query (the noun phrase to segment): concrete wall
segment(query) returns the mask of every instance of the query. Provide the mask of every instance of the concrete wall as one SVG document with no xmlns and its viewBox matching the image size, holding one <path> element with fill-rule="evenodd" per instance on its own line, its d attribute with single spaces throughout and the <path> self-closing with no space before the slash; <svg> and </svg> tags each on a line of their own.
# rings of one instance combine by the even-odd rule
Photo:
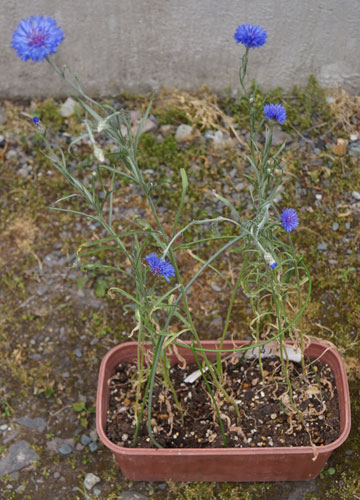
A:
<svg viewBox="0 0 360 500">
<path fill-rule="evenodd" d="M 216 90 L 237 86 L 237 71 L 243 48 L 235 43 L 232 37 L 237 25 L 247 22 L 263 26 L 268 31 L 268 43 L 263 47 L 251 51 L 250 76 L 257 78 L 263 89 L 279 86 L 289 90 L 293 84 L 304 84 L 310 74 L 314 74 L 323 86 L 339 84 L 354 94 L 360 92 L 360 41 L 359 36 L 360 0 L 25 0 L 0 0 L 0 97 L 56 96 L 67 95 L 69 91 L 45 63 L 21 62 L 10 47 L 12 34 L 21 18 L 38 14 L 54 17 L 65 32 L 66 38 L 55 57 L 58 65 L 67 64 L 80 76 L 90 94 L 115 94 L 124 89 L 140 91 L 163 86 L 193 89 L 205 83 Z"/>
</svg>

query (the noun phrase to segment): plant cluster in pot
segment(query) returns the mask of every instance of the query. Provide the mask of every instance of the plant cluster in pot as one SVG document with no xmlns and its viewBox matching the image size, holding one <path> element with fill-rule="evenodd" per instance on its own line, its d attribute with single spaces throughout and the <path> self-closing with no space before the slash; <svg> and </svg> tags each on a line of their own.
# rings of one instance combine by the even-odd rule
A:
<svg viewBox="0 0 360 500">
<path fill-rule="evenodd" d="M 259 26 L 244 24 L 237 28 L 234 39 L 245 47 L 239 71 L 242 101 L 248 109 L 250 130 L 249 143 L 244 154 L 244 176 L 249 184 L 251 207 L 243 213 L 239 208 L 241 200 L 212 191 L 213 200 L 224 205 L 224 215 L 183 222 L 189 181 L 185 169 L 180 169 L 177 213 L 162 213 L 157 205 L 153 180 L 149 181 L 137 162 L 137 153 L 140 136 L 150 111 L 151 101 L 139 126 L 134 130 L 128 113 L 97 102 L 85 94 L 78 79 L 65 69 L 61 70 L 51 57 L 65 37 L 63 31 L 52 18 L 36 16 L 22 20 L 13 36 L 12 46 L 23 60 L 46 60 L 60 77 L 74 89 L 78 103 L 84 112 L 84 133 L 72 143 L 85 140 L 91 145 L 96 166 L 89 179 L 68 169 L 65 155 L 49 140 L 45 125 L 35 116 L 33 121 L 46 146 L 51 164 L 72 184 L 74 194 L 60 200 L 70 202 L 74 195 L 81 196 L 83 211 L 57 206 L 57 210 L 73 212 L 101 225 L 108 236 L 84 243 L 78 256 L 115 251 L 122 258 L 112 265 L 88 264 L 83 267 L 117 271 L 123 278 L 124 287 L 111 287 L 112 294 L 119 293 L 134 309 L 134 322 L 128 333 L 137 340 L 116 346 L 103 359 L 100 370 L 97 398 L 97 428 L 100 439 L 113 453 L 124 475 L 133 480 L 238 481 L 302 480 L 316 478 L 333 450 L 345 440 L 350 430 L 349 392 L 343 363 L 333 345 L 304 338 L 300 320 L 310 297 L 310 274 L 302 258 L 296 255 L 290 233 L 297 229 L 300 220 L 294 207 L 278 209 L 275 200 L 283 179 L 283 163 L 279 160 L 284 147 L 274 148 L 272 142 L 273 125 L 286 122 L 286 109 L 281 105 L 260 100 L 256 85 L 248 89 L 245 82 L 250 51 L 266 44 L 266 31 Z M 197 320 L 198 312 L 190 305 L 193 298 L 213 274 L 222 279 L 229 296 L 224 326 L 216 341 L 203 340 Z M 122 181 L 130 185 L 147 206 L 148 218 L 133 218 L 121 233 L 114 209 L 117 183 Z M 229 339 L 233 312 L 242 292 L 252 309 L 248 330 L 250 341 Z M 112 143 L 111 154 L 99 147 L 105 139 Z"/>
</svg>

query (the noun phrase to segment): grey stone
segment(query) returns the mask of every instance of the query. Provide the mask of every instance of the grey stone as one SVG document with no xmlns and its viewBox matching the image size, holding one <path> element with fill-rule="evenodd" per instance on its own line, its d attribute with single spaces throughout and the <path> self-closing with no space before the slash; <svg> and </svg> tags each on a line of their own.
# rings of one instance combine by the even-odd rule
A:
<svg viewBox="0 0 360 500">
<path fill-rule="evenodd" d="M 213 141 L 213 145 L 215 149 L 223 149 L 227 147 L 230 147 L 234 145 L 234 142 L 228 135 L 224 134 L 221 130 L 217 130 L 214 134 L 212 139 Z"/>
<path fill-rule="evenodd" d="M 0 430 L 2 431 L 6 431 L 8 428 L 8 424 L 4 424 L 0 426 Z"/>
<path fill-rule="evenodd" d="M 36 430 L 39 432 L 43 432 L 47 425 L 46 420 L 40 417 L 32 418 L 25 416 L 24 417 L 16 418 L 13 420 L 23 426 L 31 428 Z"/>
<path fill-rule="evenodd" d="M 308 493 L 313 492 L 316 486 L 314 481 L 304 482 L 306 481 L 302 482 L 295 482 L 291 485 L 292 489 L 292 490 L 287 498 L 287 500 L 302 500 L 306 497 Z M 285 498 L 283 495 L 281 498 Z"/>
<path fill-rule="evenodd" d="M 101 490 L 98 488 L 94 488 L 93 493 L 95 496 L 99 496 L 101 494 Z"/>
<path fill-rule="evenodd" d="M 102 480 L 99 477 L 92 473 L 87 473 L 84 480 L 84 485 L 87 490 L 91 490 L 90 489 Z"/>
<path fill-rule="evenodd" d="M 317 249 L 320 251 L 326 251 L 327 249 L 327 244 L 324 242 L 322 242 L 318 244 Z"/>
<path fill-rule="evenodd" d="M 74 350 L 74 353 L 76 357 L 80 358 L 82 357 L 82 353 L 80 349 L 78 349 L 78 348 Z"/>
<path fill-rule="evenodd" d="M 13 472 L 21 469 L 27 466 L 35 461 L 39 459 L 39 455 L 32 449 L 27 441 L 21 440 L 11 445 L 6 456 L 0 462 L 0 477 Z"/>
<path fill-rule="evenodd" d="M 91 441 L 96 442 L 98 439 L 98 437 L 96 429 L 94 429 L 89 432 L 89 433 L 91 440 Z"/>
<path fill-rule="evenodd" d="M 286 144 L 291 142 L 292 141 L 292 137 L 287 133 L 283 131 L 282 131 L 280 127 L 275 125 L 273 128 L 272 139 L 272 145 L 275 146 L 279 146 L 283 144 L 285 142 Z"/>
<path fill-rule="evenodd" d="M 26 176 L 30 174 L 32 170 L 32 166 L 28 165 L 24 165 L 24 166 L 20 168 L 17 172 L 17 173 L 21 175 Z"/>
<path fill-rule="evenodd" d="M 80 440 L 81 444 L 85 446 L 89 444 L 91 442 L 91 438 L 85 434 L 82 434 Z"/>
<path fill-rule="evenodd" d="M 160 127 L 160 131 L 163 136 L 163 137 L 167 137 L 172 134 L 174 130 L 174 126 L 169 124 L 165 125 L 163 125 Z"/>
<path fill-rule="evenodd" d="M 84 450 L 84 446 L 80 443 L 77 443 L 75 447 L 75 450 L 78 451 L 82 451 Z"/>
<path fill-rule="evenodd" d="M 92 441 L 89 445 L 89 448 L 91 452 L 93 452 L 97 451 L 98 447 L 97 443 L 93 442 Z"/>
<path fill-rule="evenodd" d="M 360 193 L 356 191 L 353 191 L 352 193 L 352 197 L 356 199 L 356 200 L 360 200 Z"/>
<path fill-rule="evenodd" d="M 127 492 L 122 492 L 117 498 L 117 500 L 149 500 L 148 497 L 145 496 L 140 493 L 132 491 L 125 491 Z"/>
<path fill-rule="evenodd" d="M 359 157 L 360 155 L 360 142 L 353 142 L 355 143 L 351 143 L 348 148 L 348 154 L 353 157 Z"/>
<path fill-rule="evenodd" d="M 18 486 L 18 488 L 16 488 L 15 492 L 18 493 L 23 493 L 26 487 L 24 486 L 26 485 L 22 485 Z"/>
<path fill-rule="evenodd" d="M 75 445 L 75 442 L 73 438 L 64 439 L 62 438 L 56 437 L 51 440 L 47 441 L 46 445 L 48 450 L 53 452 L 56 453 L 58 452 L 60 447 L 65 444 L 69 445 L 73 449 Z"/>
<path fill-rule="evenodd" d="M 339 224 L 336 222 L 335 221 L 332 225 L 332 229 L 335 231 L 337 231 L 339 227 Z"/>
<path fill-rule="evenodd" d="M 73 448 L 68 444 L 63 444 L 59 446 L 58 450 L 61 454 L 66 455 L 70 454 L 73 450 Z"/>
<path fill-rule="evenodd" d="M 57 470 L 53 475 L 54 478 L 57 479 L 60 477 L 60 474 Z"/>
<path fill-rule="evenodd" d="M 240 191 L 244 189 L 246 186 L 245 182 L 238 182 L 240 183 L 236 184 L 235 189 L 236 187 L 236 190 Z"/>
<path fill-rule="evenodd" d="M 175 137 L 177 141 L 185 141 L 191 138 L 193 130 L 193 129 L 190 125 L 182 124 L 183 125 L 179 125 L 176 131 Z"/>
</svg>

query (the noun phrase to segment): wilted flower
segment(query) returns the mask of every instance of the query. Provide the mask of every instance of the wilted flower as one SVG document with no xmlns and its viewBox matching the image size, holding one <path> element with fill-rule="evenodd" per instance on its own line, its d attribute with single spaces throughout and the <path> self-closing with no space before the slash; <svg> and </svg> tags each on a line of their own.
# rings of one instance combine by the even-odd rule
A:
<svg viewBox="0 0 360 500">
<path fill-rule="evenodd" d="M 271 269 L 274 269 L 278 264 L 274 259 L 270 253 L 266 252 L 264 256 L 265 261 L 268 263 Z"/>
<path fill-rule="evenodd" d="M 286 209 L 282 212 L 280 217 L 281 219 L 281 223 L 285 230 L 288 232 L 295 230 L 299 223 L 298 216 L 295 210 L 291 208 L 290 209 Z"/>
<path fill-rule="evenodd" d="M 146 257 L 145 257 L 152 273 L 160 275 L 164 277 L 166 281 L 169 281 L 169 278 L 175 276 L 175 271 L 173 266 L 169 263 L 159 257 L 157 257 L 156 253 L 152 253 Z"/>
<path fill-rule="evenodd" d="M 17 55 L 24 61 L 31 59 L 36 62 L 44 60 L 47 56 L 56 52 L 58 47 L 65 38 L 63 30 L 59 27 L 54 19 L 47 17 L 38 15 L 29 17 L 21 21 L 14 32 L 12 40 L 11 47 L 17 51 Z"/>
<path fill-rule="evenodd" d="M 256 48 L 262 46 L 266 43 L 266 39 L 267 35 L 264 29 L 258 25 L 246 24 L 238 26 L 235 32 L 234 36 L 233 36 L 237 43 L 241 43 L 245 46 L 249 48 Z"/>
<path fill-rule="evenodd" d="M 45 127 L 37 116 L 34 116 L 32 119 L 33 123 L 37 129 L 40 134 L 44 134 L 46 130 Z"/>
<path fill-rule="evenodd" d="M 103 163 L 105 160 L 105 158 L 103 150 L 94 143 L 93 146 L 93 150 L 95 158 L 101 163 Z"/>
<path fill-rule="evenodd" d="M 284 107 L 280 104 L 274 104 L 270 103 L 270 104 L 264 106 L 263 111 L 266 117 L 270 120 L 276 120 L 281 124 L 283 124 L 286 120 L 286 111 Z"/>
</svg>

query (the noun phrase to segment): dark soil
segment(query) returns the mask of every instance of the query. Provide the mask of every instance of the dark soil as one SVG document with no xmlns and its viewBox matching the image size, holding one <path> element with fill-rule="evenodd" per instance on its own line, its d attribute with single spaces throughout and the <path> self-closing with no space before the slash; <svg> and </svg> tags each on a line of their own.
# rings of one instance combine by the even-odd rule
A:
<svg viewBox="0 0 360 500">
<path fill-rule="evenodd" d="M 303 378 L 300 364 L 290 363 L 291 378 L 294 391 L 294 399 L 298 412 L 293 410 L 289 402 L 288 391 L 281 372 L 281 361 L 277 358 L 267 358 L 262 361 L 266 380 L 262 381 L 258 360 L 244 360 L 235 364 L 228 362 L 224 365 L 224 388 L 237 404 L 240 416 L 236 415 L 235 409 L 219 393 L 215 392 L 225 430 L 227 445 L 231 447 L 271 447 L 323 445 L 331 443 L 339 436 L 340 424 L 337 394 L 333 374 L 329 366 L 318 361 L 307 364 L 307 375 Z M 187 366 L 184 370 L 177 366 L 170 369 L 170 377 L 184 413 L 182 422 L 171 392 L 166 393 L 160 379 L 155 389 L 151 422 L 154 437 L 163 448 L 185 448 L 224 447 L 223 441 L 214 406 L 201 377 L 192 384 L 184 383 L 186 376 L 196 370 L 196 366 Z M 107 435 L 112 442 L 125 447 L 131 447 L 135 426 L 134 410 L 136 401 L 131 381 L 136 380 L 137 365 L 121 363 L 110 382 L 110 404 L 107 423 Z M 147 414 L 145 409 L 137 443 L 137 447 L 149 448 L 154 446 L 149 437 L 146 427 Z M 300 412 L 304 415 L 304 419 L 300 417 Z"/>
</svg>

